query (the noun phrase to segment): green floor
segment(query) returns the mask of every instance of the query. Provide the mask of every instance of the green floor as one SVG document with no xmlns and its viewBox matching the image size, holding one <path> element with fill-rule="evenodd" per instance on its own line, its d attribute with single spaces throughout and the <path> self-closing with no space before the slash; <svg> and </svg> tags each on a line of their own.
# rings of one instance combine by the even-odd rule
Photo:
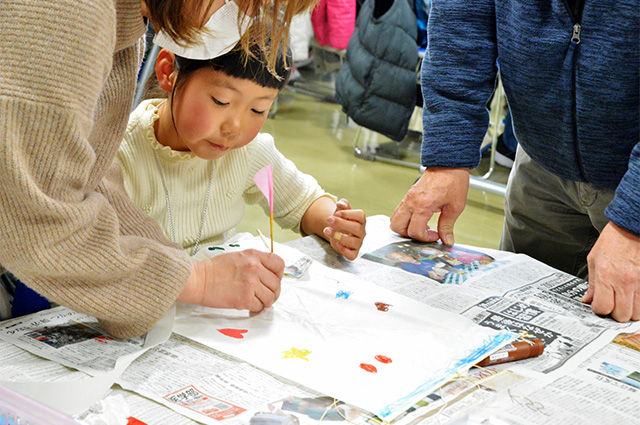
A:
<svg viewBox="0 0 640 425">
<path fill-rule="evenodd" d="M 377 161 L 370 161 L 354 156 L 354 147 L 359 128 L 341 112 L 340 106 L 290 89 L 286 89 L 279 97 L 276 112 L 273 118 L 267 120 L 263 131 L 273 134 L 278 149 L 304 172 L 313 175 L 327 191 L 350 201 L 353 208 L 363 209 L 368 215 L 391 214 L 408 189 L 420 176 L 419 169 Z M 471 188 L 465 210 L 457 221 L 455 229 L 456 242 L 482 247 L 498 248 L 503 220 L 503 197 Z M 269 220 L 258 206 L 249 206 L 238 231 L 255 233 L 258 228 L 266 235 L 269 230 Z M 358 137 L 358 145 L 371 149 L 371 143 L 392 146 L 385 137 L 363 130 Z M 300 237 L 295 232 L 281 229 L 276 225 L 274 231 L 276 241 L 283 242 Z M 491 178 L 500 182 L 505 182 L 508 171 L 499 167 Z M 405 158 L 410 161 L 415 160 L 411 153 L 416 149 L 409 149 Z M 436 216 L 430 224 L 435 227 L 437 220 Z"/>
</svg>

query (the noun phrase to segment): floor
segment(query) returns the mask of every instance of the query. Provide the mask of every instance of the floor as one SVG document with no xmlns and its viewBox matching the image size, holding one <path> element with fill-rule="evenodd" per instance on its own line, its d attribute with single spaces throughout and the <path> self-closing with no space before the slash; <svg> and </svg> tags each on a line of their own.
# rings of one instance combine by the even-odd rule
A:
<svg viewBox="0 0 640 425">
<path fill-rule="evenodd" d="M 368 216 L 382 214 L 390 216 L 410 186 L 421 176 L 418 168 L 359 158 L 354 155 L 354 145 L 358 136 L 358 146 L 365 152 L 389 150 L 407 162 L 418 162 L 420 121 L 418 109 L 409 127 L 417 131 L 413 135 L 416 140 L 411 140 L 400 145 L 366 129 L 358 132 L 358 127 L 341 112 L 340 105 L 331 102 L 332 82 L 336 75 L 329 73 L 320 75 L 309 66 L 301 71 L 303 79 L 295 82 L 280 94 L 272 118 L 268 119 L 262 130 L 274 136 L 278 149 L 302 171 L 315 177 L 326 191 L 349 200 L 353 208 L 363 209 Z M 472 188 L 469 192 L 466 208 L 455 224 L 456 242 L 481 247 L 498 248 L 504 216 L 502 196 Z M 244 219 L 237 230 L 256 234 L 256 228 L 269 235 L 269 220 L 258 206 L 248 206 Z M 295 232 L 281 229 L 274 225 L 274 239 L 282 243 L 299 237 Z M 497 166 L 490 179 L 500 183 L 505 183 L 510 170 Z M 489 169 L 484 159 L 482 164 L 474 173 L 481 176 Z M 437 225 L 437 215 L 429 223 L 433 228 Z M 404 147 L 398 154 L 398 146 Z"/>
</svg>

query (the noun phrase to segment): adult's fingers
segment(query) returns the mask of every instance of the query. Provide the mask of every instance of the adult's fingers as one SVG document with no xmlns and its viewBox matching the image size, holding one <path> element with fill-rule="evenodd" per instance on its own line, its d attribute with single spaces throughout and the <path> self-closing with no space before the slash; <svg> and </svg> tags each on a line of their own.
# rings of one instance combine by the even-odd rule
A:
<svg viewBox="0 0 640 425">
<path fill-rule="evenodd" d="M 429 227 L 428 223 L 435 211 L 427 210 L 415 212 L 411 216 L 407 231 L 407 235 L 412 238 L 424 242 L 434 242 L 438 240 L 439 236 L 437 232 Z"/>
<path fill-rule="evenodd" d="M 633 314 L 634 303 L 633 302 L 633 293 L 624 294 L 615 292 L 614 297 L 614 304 L 613 309 L 611 313 L 611 317 L 615 320 L 619 322 L 625 323 L 629 321 Z"/>
<path fill-rule="evenodd" d="M 636 277 L 629 274 L 624 271 L 616 270 L 619 274 L 615 274 L 610 278 L 615 279 L 615 285 L 613 286 L 614 296 L 614 303 L 613 310 L 611 313 L 612 318 L 620 322 L 628 322 L 634 314 L 635 296 L 637 291 L 636 284 L 634 284 L 635 278 Z"/>
<path fill-rule="evenodd" d="M 438 220 L 438 234 L 443 243 L 447 245 L 454 245 L 454 233 L 453 231 L 455 223 L 462 211 L 457 211 L 449 207 L 445 207 L 442 211 Z"/>
<path fill-rule="evenodd" d="M 277 292 L 276 292 L 271 289 L 267 284 L 257 286 L 255 289 L 255 297 L 260 301 L 261 307 L 259 311 L 264 308 L 267 308 L 274 304 L 277 299 L 279 295 L 279 288 Z"/>
<path fill-rule="evenodd" d="M 390 218 L 390 226 L 391 230 L 403 236 L 408 236 L 408 228 L 412 213 L 405 205 L 404 198 L 400 203 L 394 210 Z"/>
<path fill-rule="evenodd" d="M 612 288 L 608 285 L 602 282 L 597 281 L 597 277 L 590 277 L 590 286 L 594 283 L 593 297 L 591 304 L 592 309 L 595 314 L 602 316 L 612 313 L 615 303 L 615 294 Z"/>
<path fill-rule="evenodd" d="M 255 250 L 248 250 L 254 252 L 258 257 L 262 265 L 280 279 L 284 276 L 284 270 L 285 264 L 281 257 L 276 254 L 272 253 L 259 251 Z"/>
<path fill-rule="evenodd" d="M 631 320 L 637 321 L 640 320 L 640 288 L 637 288 L 635 292 L 634 291 L 633 310 Z"/>
<path fill-rule="evenodd" d="M 403 236 L 408 237 L 425 242 L 432 242 L 438 239 L 437 232 L 431 231 L 428 222 L 436 211 L 428 207 L 415 209 L 411 206 L 414 202 L 409 199 L 411 195 L 411 190 L 396 208 L 391 217 L 390 226 L 391 230 Z"/>
</svg>

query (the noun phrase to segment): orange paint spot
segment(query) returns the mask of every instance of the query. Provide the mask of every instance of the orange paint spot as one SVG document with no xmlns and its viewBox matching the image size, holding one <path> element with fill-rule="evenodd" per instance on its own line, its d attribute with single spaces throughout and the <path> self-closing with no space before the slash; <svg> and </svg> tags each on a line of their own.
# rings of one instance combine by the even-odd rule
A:
<svg viewBox="0 0 640 425">
<path fill-rule="evenodd" d="M 361 362 L 360 367 L 362 369 L 370 373 L 377 373 L 377 369 L 374 365 L 362 363 Z"/>
<path fill-rule="evenodd" d="M 375 358 L 378 361 L 382 363 L 387 364 L 392 363 L 392 359 L 386 356 L 382 355 L 376 355 Z"/>
<path fill-rule="evenodd" d="M 379 302 L 375 302 L 375 304 L 376 308 L 380 311 L 386 312 L 389 310 L 390 304 Z"/>
</svg>

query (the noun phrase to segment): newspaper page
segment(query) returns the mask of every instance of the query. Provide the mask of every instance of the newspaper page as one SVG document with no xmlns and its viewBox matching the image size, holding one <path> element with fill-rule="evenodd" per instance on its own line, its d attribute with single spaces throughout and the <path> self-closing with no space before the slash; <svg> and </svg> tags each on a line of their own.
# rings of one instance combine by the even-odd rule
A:
<svg viewBox="0 0 640 425">
<path fill-rule="evenodd" d="M 174 333 L 168 341 L 148 351 L 131 364 L 118 381 L 123 388 L 134 391 L 191 419 L 206 424 L 224 424 L 228 425 L 282 423 L 298 424 L 315 423 L 323 417 L 325 421 L 348 420 L 354 423 L 363 423 L 371 416 L 297 384 L 269 374 L 247 363 Z"/>
<path fill-rule="evenodd" d="M 178 425 L 195 425 L 199 423 L 177 413 L 168 408 L 135 393 L 114 387 L 107 396 L 93 405 L 85 411 L 75 416 L 76 421 L 83 425 L 157 425 L 165 424 Z"/>
<path fill-rule="evenodd" d="M 127 340 L 117 340 L 110 337 L 99 327 L 97 319 L 62 307 L 58 307 L 0 323 L 0 339 L 15 345 L 36 355 L 86 373 L 91 376 L 71 382 L 54 381 L 50 382 L 0 379 L 0 385 L 21 393 L 41 403 L 51 406 L 64 413 L 72 415 L 80 413 L 105 396 L 117 378 L 135 358 L 151 347 L 164 341 L 169 337 L 175 311 L 174 307 L 144 336 Z"/>
<path fill-rule="evenodd" d="M 625 333 L 618 336 L 576 367 L 550 381 L 534 380 L 510 389 L 502 396 L 501 403 L 497 403 L 495 408 L 482 407 L 474 411 L 472 419 L 478 423 L 496 423 L 508 425 L 523 425 L 557 423 L 572 425 L 582 425 L 586 424 L 601 425 L 636 424 L 640 422 L 638 415 L 638 402 L 640 398 L 640 334 L 631 334 Z"/>
<path fill-rule="evenodd" d="M 546 346 L 542 356 L 520 361 L 519 364 L 544 373 L 555 371 L 569 361 L 578 362 L 585 358 L 607 342 L 619 331 L 624 329 L 632 331 L 639 328 L 639 322 L 619 323 L 610 318 L 599 317 L 592 312 L 590 306 L 580 301 L 588 286 L 586 281 L 551 268 L 527 256 L 514 255 L 497 267 L 476 275 L 464 283 L 464 287 L 451 287 L 434 295 L 425 302 L 430 305 L 456 312 L 471 319 L 478 324 L 495 329 L 509 330 L 528 338 L 540 338 Z"/>
<path fill-rule="evenodd" d="M 50 361 L 35 355 L 10 343 L 0 339 L 0 376 L 3 381 L 30 382 L 47 382 L 66 381 L 71 382 L 85 379 L 89 377 L 86 373 L 70 369 L 56 362 Z"/>
<path fill-rule="evenodd" d="M 470 270 L 460 279 L 447 279 L 446 274 L 432 273 L 433 263 L 447 263 L 438 270 L 456 271 L 469 265 L 455 265 L 455 253 L 440 254 L 436 261 L 424 262 L 425 257 L 430 258 L 430 253 L 420 252 L 419 258 L 414 251 L 433 250 L 429 245 L 410 242 L 389 230 L 388 216 L 368 217 L 368 233 L 359 258 L 352 263 L 335 254 L 326 242 L 313 238 L 304 238 L 287 244 L 304 252 L 315 260 L 342 270 L 364 276 L 366 280 L 434 307 L 460 314 L 483 326 L 499 330 L 509 330 L 528 338 L 540 338 L 546 346 L 543 355 L 534 359 L 519 361 L 534 370 L 546 373 L 553 372 L 567 363 L 579 362 L 605 344 L 619 331 L 640 329 L 638 323 L 622 323 L 595 315 L 588 304 L 582 303 L 581 299 L 589 284 L 584 280 L 557 270 L 527 256 L 486 249 L 455 245 L 451 248 L 462 251 L 456 255 L 466 255 L 464 251 L 473 251 L 495 260 L 487 262 L 480 254 L 471 259 L 483 264 L 476 269 Z"/>
<path fill-rule="evenodd" d="M 111 337 L 100 327 L 96 318 L 73 311 L 65 307 L 60 306 L 49 310 L 45 310 L 26 316 L 0 322 L 0 338 L 37 355 L 57 362 L 63 365 L 74 368 L 92 375 L 96 375 L 113 370 L 119 357 L 141 351 L 145 341 L 145 336 L 126 340 L 118 340 Z"/>
<path fill-rule="evenodd" d="M 350 261 L 338 254 L 322 239 L 316 236 L 307 237 L 288 242 L 287 246 L 297 249 L 321 264 L 357 275 L 367 281 L 415 300 L 423 301 L 447 287 L 437 280 L 420 274 L 409 272 L 397 267 L 392 267 L 382 262 L 367 260 L 365 256 L 376 251 L 393 244 L 417 244 L 409 239 L 401 237 L 389 230 L 389 220 L 387 216 L 378 215 L 378 216 L 367 217 L 367 234 L 360 252 L 360 257 L 354 261 Z M 513 255 L 502 251 L 483 248 L 481 251 L 497 261 Z M 478 248 L 470 247 L 459 244 L 455 246 L 478 251 Z"/>
</svg>

